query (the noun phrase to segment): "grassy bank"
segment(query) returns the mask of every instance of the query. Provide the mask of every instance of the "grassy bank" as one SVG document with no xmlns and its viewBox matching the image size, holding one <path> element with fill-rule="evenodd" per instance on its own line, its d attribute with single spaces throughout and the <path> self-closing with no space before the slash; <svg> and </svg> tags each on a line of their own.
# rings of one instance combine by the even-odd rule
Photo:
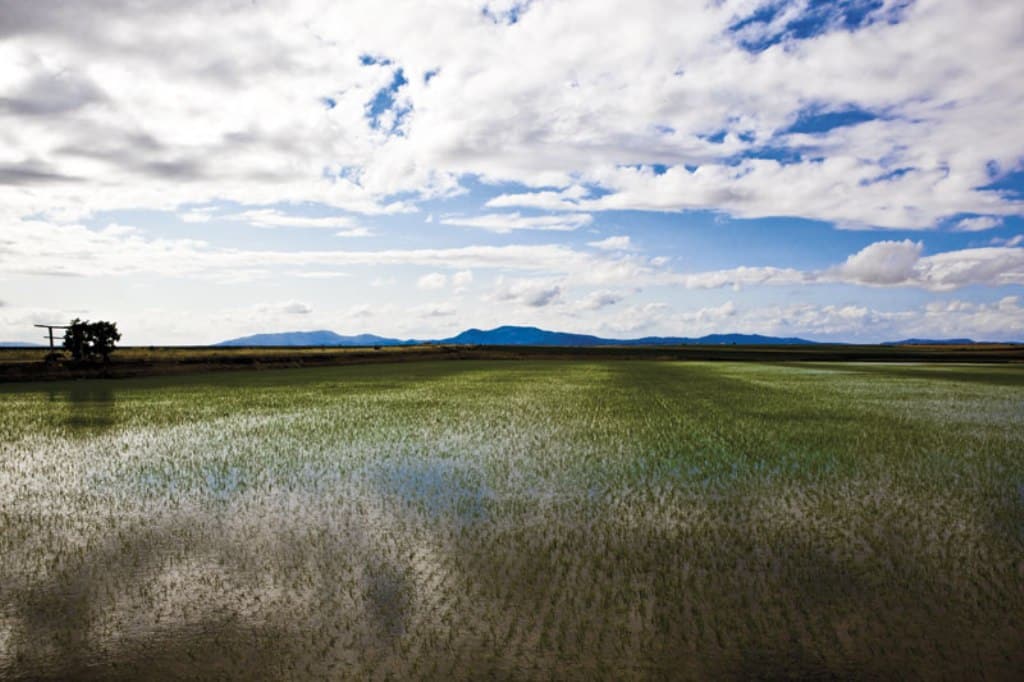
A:
<svg viewBox="0 0 1024 682">
<path fill-rule="evenodd" d="M 788 362 L 891 362 L 966 363 L 1024 363 L 1024 345 L 1002 344 L 974 344 L 961 346 L 854 346 L 850 345 L 696 346 L 550 347 L 443 345 L 356 347 L 129 347 L 117 350 L 110 363 L 46 362 L 47 349 L 0 348 L 0 382 L 177 375 L 238 370 L 295 368 L 442 360 L 567 360 L 590 361 L 613 360 Z"/>
</svg>

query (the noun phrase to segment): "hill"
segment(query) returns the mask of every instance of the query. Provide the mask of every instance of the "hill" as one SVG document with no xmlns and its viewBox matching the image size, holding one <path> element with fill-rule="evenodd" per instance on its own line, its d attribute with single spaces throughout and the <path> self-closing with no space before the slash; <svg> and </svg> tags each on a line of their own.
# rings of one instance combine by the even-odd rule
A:
<svg viewBox="0 0 1024 682">
<path fill-rule="evenodd" d="M 654 336 L 631 339 L 611 339 L 590 335 L 548 331 L 534 327 L 503 326 L 490 330 L 469 329 L 458 335 L 437 342 L 449 344 L 552 346 L 663 345 L 803 345 L 816 343 L 815 342 L 797 338 L 782 338 L 757 335 L 735 334 L 714 334 L 701 337 L 658 337 Z"/>
<path fill-rule="evenodd" d="M 795 337 L 773 337 L 754 334 L 735 334 L 713 334 L 695 338 L 685 337 L 647 337 L 617 342 L 623 345 L 815 345 L 817 342 Z"/>
<path fill-rule="evenodd" d="M 488 330 L 472 328 L 451 337 L 430 341 L 402 340 L 369 334 L 343 336 L 327 330 L 260 334 L 223 341 L 216 346 L 392 346 L 424 343 L 499 346 L 554 346 L 577 347 L 603 346 L 726 345 L 810 345 L 816 342 L 798 338 L 787 338 L 742 334 L 714 334 L 696 338 L 682 337 L 645 337 L 633 339 L 610 339 L 593 335 L 550 331 L 535 327 L 507 325 Z"/>
<path fill-rule="evenodd" d="M 350 336 L 344 336 L 328 330 L 318 330 L 316 331 L 306 331 L 258 334 L 224 341 L 215 345 L 220 346 L 234 347 L 245 346 L 349 346 L 353 347 L 360 346 L 408 345 L 413 342 L 383 337 L 372 334 L 361 334 Z"/>
<path fill-rule="evenodd" d="M 568 346 L 584 346 L 607 345 L 609 341 L 596 336 L 543 330 L 535 327 L 503 326 L 490 330 L 468 329 L 453 337 L 438 341 L 438 343 L 453 344 L 488 345 Z"/>
<path fill-rule="evenodd" d="M 940 339 L 929 339 L 911 338 L 903 340 L 883 342 L 881 345 L 889 346 L 902 345 L 970 345 L 978 342 L 968 338 Z"/>
</svg>

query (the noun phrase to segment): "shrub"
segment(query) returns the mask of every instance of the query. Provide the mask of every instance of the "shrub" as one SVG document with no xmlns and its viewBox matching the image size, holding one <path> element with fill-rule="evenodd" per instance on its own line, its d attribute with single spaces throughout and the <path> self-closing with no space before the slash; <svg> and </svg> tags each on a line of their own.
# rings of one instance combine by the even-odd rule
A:
<svg viewBox="0 0 1024 682">
<path fill-rule="evenodd" d="M 116 342 L 122 338 L 117 329 L 116 323 L 105 321 L 90 322 L 75 318 L 66 329 L 63 346 L 71 355 L 74 361 L 93 360 L 101 358 L 108 363 L 110 354 L 115 350 Z"/>
</svg>

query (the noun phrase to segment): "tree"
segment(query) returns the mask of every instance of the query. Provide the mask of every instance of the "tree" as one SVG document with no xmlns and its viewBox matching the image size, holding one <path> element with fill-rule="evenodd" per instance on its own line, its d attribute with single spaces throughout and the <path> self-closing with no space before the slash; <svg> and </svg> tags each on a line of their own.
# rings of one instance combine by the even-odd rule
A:
<svg viewBox="0 0 1024 682">
<path fill-rule="evenodd" d="M 121 336 L 116 327 L 116 323 L 104 321 L 90 322 L 75 318 L 66 329 L 63 346 L 71 355 L 74 361 L 93 360 L 100 358 L 107 362 Z"/>
<path fill-rule="evenodd" d="M 116 347 L 116 342 L 121 339 L 121 334 L 117 331 L 116 323 L 104 321 L 99 321 L 91 324 L 89 330 L 91 333 L 86 335 L 90 342 L 90 349 L 94 355 L 97 355 L 103 358 L 104 362 L 109 362 L 109 357 Z"/>
<path fill-rule="evenodd" d="M 80 361 L 84 359 L 85 355 L 85 331 L 87 323 L 78 318 L 74 318 L 70 323 L 65 332 L 63 348 L 71 354 L 73 360 Z"/>
</svg>

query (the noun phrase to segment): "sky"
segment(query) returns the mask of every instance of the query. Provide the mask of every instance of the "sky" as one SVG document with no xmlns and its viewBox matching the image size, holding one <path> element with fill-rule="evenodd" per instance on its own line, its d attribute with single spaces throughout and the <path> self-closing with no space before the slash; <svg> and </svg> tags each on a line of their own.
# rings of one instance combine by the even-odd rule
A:
<svg viewBox="0 0 1024 682">
<path fill-rule="evenodd" d="M 745 332 L 833 341 L 874 342 L 911 337 L 1024 340 L 1024 3 L 1004 0 L 414 0 L 364 1 L 0 0 L 0 341 L 37 340 L 36 323 L 63 323 L 74 317 L 117 321 L 126 345 L 205 344 L 250 333 L 317 329 L 425 339 L 448 337 L 466 328 L 518 324 L 618 338 Z"/>
</svg>

